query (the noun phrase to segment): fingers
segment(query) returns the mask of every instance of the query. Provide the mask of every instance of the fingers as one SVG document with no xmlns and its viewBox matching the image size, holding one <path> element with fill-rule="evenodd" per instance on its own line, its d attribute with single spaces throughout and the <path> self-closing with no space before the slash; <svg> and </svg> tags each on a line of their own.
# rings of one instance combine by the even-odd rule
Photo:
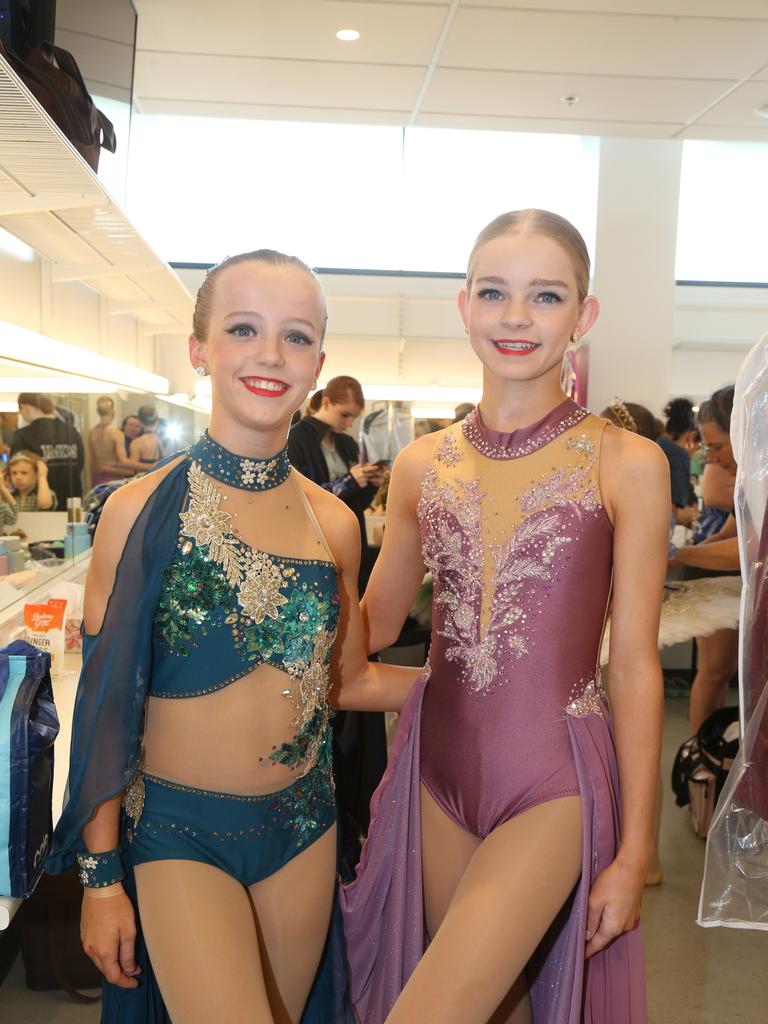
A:
<svg viewBox="0 0 768 1024">
<path fill-rule="evenodd" d="M 602 902 L 590 898 L 588 902 L 588 910 L 585 937 L 587 941 L 592 940 L 600 926 L 604 907 Z"/>
<path fill-rule="evenodd" d="M 135 958 L 135 930 L 124 933 L 121 937 L 118 959 L 120 967 L 124 975 L 132 977 L 140 973 L 141 969 L 136 963 Z"/>
<path fill-rule="evenodd" d="M 609 908 L 603 905 L 599 910 L 600 914 L 596 928 L 593 926 L 595 922 L 594 912 L 591 906 L 588 912 L 586 937 L 585 958 L 587 959 L 608 946 L 612 941 L 625 932 L 631 930 L 637 923 L 637 916 L 633 915 L 622 923 L 618 915 Z"/>
</svg>

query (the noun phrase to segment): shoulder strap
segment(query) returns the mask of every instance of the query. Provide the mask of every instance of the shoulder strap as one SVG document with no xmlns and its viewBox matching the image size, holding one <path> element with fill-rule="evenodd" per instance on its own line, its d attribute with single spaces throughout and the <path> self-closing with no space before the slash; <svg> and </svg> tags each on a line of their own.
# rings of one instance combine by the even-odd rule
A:
<svg viewBox="0 0 768 1024">
<path fill-rule="evenodd" d="M 338 569 L 335 557 L 332 552 L 326 538 L 318 519 L 298 479 L 296 472 L 292 469 L 289 476 L 303 504 L 309 519 L 321 544 L 328 556 L 329 560 L 334 567 Z"/>
</svg>

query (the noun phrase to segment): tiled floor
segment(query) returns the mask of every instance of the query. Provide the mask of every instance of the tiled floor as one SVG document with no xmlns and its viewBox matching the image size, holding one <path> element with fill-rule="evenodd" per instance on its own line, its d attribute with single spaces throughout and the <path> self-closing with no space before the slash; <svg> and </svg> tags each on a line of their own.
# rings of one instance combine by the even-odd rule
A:
<svg viewBox="0 0 768 1024">
<path fill-rule="evenodd" d="M 667 700 L 663 767 L 665 787 L 662 826 L 662 862 L 665 879 L 660 887 L 647 890 L 643 915 L 647 955 L 650 1024 L 768 1024 L 768 933 L 722 929 L 702 929 L 694 925 L 705 845 L 692 834 L 683 811 L 675 807 L 666 783 L 675 751 L 687 734 L 686 700 Z M 0 1021 L 9 1024 L 93 1024 L 100 1019 L 98 1006 L 78 1006 L 60 993 L 31 993 L 24 988 L 22 966 L 18 960 L 0 991 Z M 623 1024 L 617 1020 L 603 1024 Z"/>
</svg>

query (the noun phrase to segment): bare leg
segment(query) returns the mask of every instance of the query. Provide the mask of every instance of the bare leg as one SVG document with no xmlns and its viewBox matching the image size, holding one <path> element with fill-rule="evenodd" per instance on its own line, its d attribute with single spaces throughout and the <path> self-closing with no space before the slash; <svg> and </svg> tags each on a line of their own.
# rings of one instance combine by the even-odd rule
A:
<svg viewBox="0 0 768 1024">
<path fill-rule="evenodd" d="M 710 714 L 724 705 L 727 686 L 738 665 L 738 631 L 733 629 L 725 629 L 717 631 L 709 636 L 696 638 L 698 654 L 698 670 L 691 689 L 689 713 L 691 732 L 696 733 L 702 724 Z"/>
<path fill-rule="evenodd" d="M 531 1014 L 522 976 L 524 967 L 578 879 L 582 868 L 582 835 L 580 799 L 576 796 L 557 799 L 534 807 L 502 825 L 478 845 L 470 852 L 467 834 L 451 821 L 422 789 L 422 806 L 426 808 L 422 821 L 427 921 L 435 937 L 387 1019 L 389 1024 L 408 1024 L 423 1020 L 438 1020 L 443 1024 L 528 1023 Z M 462 857 L 468 861 L 446 909 L 445 895 L 459 872 Z"/>
<path fill-rule="evenodd" d="M 213 866 L 192 861 L 169 860 L 139 864 L 135 870 L 141 921 L 154 971 L 171 1018 L 179 1024 L 209 1024 L 217 1019 L 231 1024 L 274 1024 L 261 964 L 257 932 L 248 892 L 237 880 Z"/>
<path fill-rule="evenodd" d="M 659 856 L 659 846 L 661 815 L 663 799 L 663 788 L 661 776 L 659 776 L 656 798 L 654 827 L 655 845 L 653 855 L 647 871 L 645 884 L 649 886 L 659 885 L 663 879 L 663 874 Z"/>
<path fill-rule="evenodd" d="M 264 975 L 276 1024 L 297 1024 L 307 999 L 322 954 L 331 915 L 335 880 L 336 848 L 336 825 L 318 840 L 274 874 L 250 887 L 250 894 L 258 923 Z"/>
</svg>

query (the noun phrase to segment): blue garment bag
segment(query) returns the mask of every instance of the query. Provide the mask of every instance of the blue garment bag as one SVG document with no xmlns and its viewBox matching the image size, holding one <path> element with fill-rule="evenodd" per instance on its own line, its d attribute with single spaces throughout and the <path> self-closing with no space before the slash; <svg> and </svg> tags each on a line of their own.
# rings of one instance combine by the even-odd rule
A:
<svg viewBox="0 0 768 1024">
<path fill-rule="evenodd" d="M 50 656 L 19 640 L 0 650 L 0 896 L 25 897 L 31 894 L 43 870 L 43 864 L 51 843 L 52 829 L 53 746 L 59 730 L 59 722 L 54 703 L 50 673 Z"/>
</svg>

